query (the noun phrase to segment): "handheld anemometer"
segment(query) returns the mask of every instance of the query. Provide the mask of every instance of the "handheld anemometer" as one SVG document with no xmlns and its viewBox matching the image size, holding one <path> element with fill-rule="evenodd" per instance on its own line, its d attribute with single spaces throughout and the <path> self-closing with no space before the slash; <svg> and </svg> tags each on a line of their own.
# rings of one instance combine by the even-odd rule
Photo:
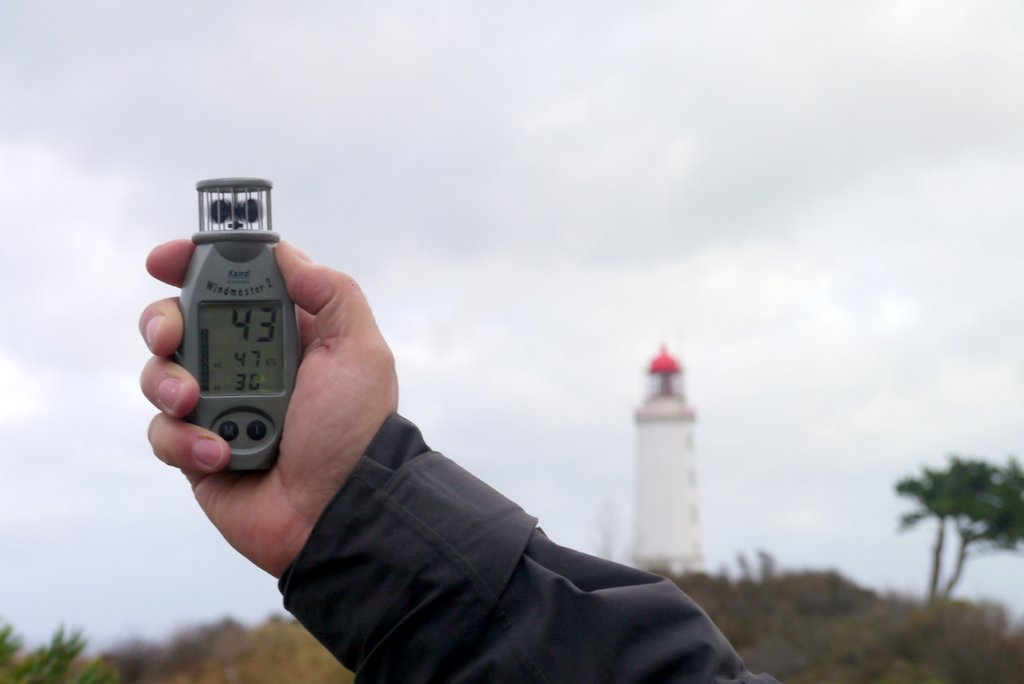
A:
<svg viewBox="0 0 1024 684">
<path fill-rule="evenodd" d="M 270 181 L 253 178 L 225 178 L 198 181 L 199 230 L 191 239 L 196 246 L 185 276 L 180 302 L 184 323 L 183 342 L 177 353 L 177 361 L 197 379 L 201 398 L 187 420 L 220 435 L 232 447 L 228 470 L 266 470 L 274 464 L 300 357 L 296 313 L 273 253 L 280 238 L 271 225 Z"/>
</svg>

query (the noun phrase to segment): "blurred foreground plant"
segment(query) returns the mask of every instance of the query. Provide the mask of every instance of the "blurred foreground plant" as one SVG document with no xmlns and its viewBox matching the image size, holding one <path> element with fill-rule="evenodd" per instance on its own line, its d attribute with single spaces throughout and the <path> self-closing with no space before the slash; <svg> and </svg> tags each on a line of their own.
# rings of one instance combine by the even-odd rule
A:
<svg viewBox="0 0 1024 684">
<path fill-rule="evenodd" d="M 86 643 L 80 632 L 75 631 L 68 635 L 62 627 L 54 635 L 49 644 L 26 654 L 21 653 L 22 641 L 14 632 L 12 626 L 0 624 L 0 684 L 118 684 L 119 678 L 111 668 L 97 660 L 85 662 L 81 659 Z"/>
</svg>

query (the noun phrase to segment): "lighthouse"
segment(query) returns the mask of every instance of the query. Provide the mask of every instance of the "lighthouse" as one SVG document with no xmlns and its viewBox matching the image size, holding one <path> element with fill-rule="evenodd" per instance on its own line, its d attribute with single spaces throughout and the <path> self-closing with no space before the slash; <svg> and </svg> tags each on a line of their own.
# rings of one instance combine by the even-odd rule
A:
<svg viewBox="0 0 1024 684">
<path fill-rule="evenodd" d="M 664 347 L 649 364 L 647 397 L 635 413 L 636 427 L 635 518 L 634 561 L 637 567 L 667 571 L 678 574 L 703 570 L 698 530 L 697 478 L 693 436 L 695 412 L 686 400 L 683 381 L 683 366 Z"/>
</svg>

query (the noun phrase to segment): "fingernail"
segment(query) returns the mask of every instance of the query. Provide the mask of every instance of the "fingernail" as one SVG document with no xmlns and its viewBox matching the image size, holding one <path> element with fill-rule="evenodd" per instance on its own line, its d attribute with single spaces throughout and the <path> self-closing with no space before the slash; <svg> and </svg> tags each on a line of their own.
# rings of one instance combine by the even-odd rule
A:
<svg viewBox="0 0 1024 684">
<path fill-rule="evenodd" d="M 292 249 L 296 256 L 302 260 L 308 263 L 312 263 L 312 259 L 301 250 L 290 243 L 286 243 L 290 249 Z"/>
<path fill-rule="evenodd" d="M 222 445 L 217 441 L 210 439 L 201 439 L 192 446 L 192 454 L 194 459 L 198 464 L 211 471 L 220 469 L 225 459 L 226 454 Z"/>
<path fill-rule="evenodd" d="M 163 316 L 158 314 L 148 321 L 145 326 L 144 335 L 147 345 L 152 349 L 156 333 L 162 322 Z"/>
<path fill-rule="evenodd" d="M 164 410 L 171 412 L 175 412 L 179 399 L 182 382 L 178 379 L 169 377 L 161 381 L 157 388 L 157 398 Z"/>
</svg>

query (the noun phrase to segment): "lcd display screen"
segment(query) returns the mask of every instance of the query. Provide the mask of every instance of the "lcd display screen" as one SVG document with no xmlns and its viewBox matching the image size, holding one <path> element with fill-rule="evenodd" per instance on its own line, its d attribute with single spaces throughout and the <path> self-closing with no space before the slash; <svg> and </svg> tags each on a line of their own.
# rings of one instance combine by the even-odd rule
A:
<svg viewBox="0 0 1024 684">
<path fill-rule="evenodd" d="M 283 352 L 282 307 L 281 302 L 221 302 L 200 304 L 198 310 L 200 372 L 199 383 L 201 392 L 210 395 L 233 395 L 277 393 L 283 391 Z"/>
</svg>

